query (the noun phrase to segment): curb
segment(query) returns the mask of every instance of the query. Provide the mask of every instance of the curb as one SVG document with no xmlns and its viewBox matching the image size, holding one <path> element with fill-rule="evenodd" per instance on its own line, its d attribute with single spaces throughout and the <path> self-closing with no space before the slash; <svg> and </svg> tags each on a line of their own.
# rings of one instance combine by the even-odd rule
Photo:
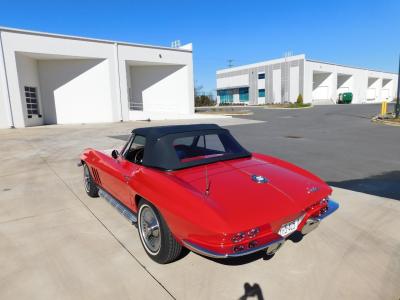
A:
<svg viewBox="0 0 400 300">
<path fill-rule="evenodd" d="M 387 120 L 382 120 L 377 118 L 379 117 L 373 117 L 371 120 L 371 122 L 378 123 L 390 126 L 400 127 L 400 122 L 394 122 Z"/>
</svg>

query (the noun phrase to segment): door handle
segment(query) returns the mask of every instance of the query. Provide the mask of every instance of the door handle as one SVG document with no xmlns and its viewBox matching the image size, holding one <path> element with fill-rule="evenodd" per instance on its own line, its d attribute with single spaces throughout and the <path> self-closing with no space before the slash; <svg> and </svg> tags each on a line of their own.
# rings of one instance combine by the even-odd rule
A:
<svg viewBox="0 0 400 300">
<path fill-rule="evenodd" d="M 124 174 L 124 178 L 127 183 L 129 181 L 133 178 L 131 176 L 125 175 Z"/>
</svg>

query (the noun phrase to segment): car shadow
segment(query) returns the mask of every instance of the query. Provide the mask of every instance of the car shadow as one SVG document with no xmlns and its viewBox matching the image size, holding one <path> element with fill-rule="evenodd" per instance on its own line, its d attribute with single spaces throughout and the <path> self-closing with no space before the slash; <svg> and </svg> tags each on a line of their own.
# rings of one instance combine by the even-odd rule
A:
<svg viewBox="0 0 400 300">
<path fill-rule="evenodd" d="M 395 170 L 375 175 L 370 176 L 365 178 L 349 180 L 341 181 L 328 181 L 328 184 L 332 186 L 341 188 L 373 195 L 383 197 L 390 198 L 396 200 L 400 200 L 400 171 Z"/>
</svg>

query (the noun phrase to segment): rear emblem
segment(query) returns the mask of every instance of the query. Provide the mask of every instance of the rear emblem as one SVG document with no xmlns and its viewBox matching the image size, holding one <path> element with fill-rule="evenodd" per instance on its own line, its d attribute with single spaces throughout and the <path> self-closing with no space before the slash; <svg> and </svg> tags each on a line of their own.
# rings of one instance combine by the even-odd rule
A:
<svg viewBox="0 0 400 300">
<path fill-rule="evenodd" d="M 312 187 L 308 187 L 307 189 L 307 193 L 310 194 L 317 192 L 319 189 L 318 187 L 314 186 Z"/>
<path fill-rule="evenodd" d="M 252 175 L 251 177 L 253 181 L 257 182 L 258 183 L 266 183 L 268 182 L 267 178 L 263 177 L 265 176 L 259 175 Z"/>
</svg>

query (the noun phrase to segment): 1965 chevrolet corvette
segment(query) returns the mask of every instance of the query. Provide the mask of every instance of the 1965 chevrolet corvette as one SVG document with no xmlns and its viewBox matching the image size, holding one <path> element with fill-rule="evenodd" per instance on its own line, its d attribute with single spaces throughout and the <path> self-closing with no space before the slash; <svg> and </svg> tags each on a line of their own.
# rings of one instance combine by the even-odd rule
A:
<svg viewBox="0 0 400 300">
<path fill-rule="evenodd" d="M 147 254 L 158 263 L 168 263 L 177 259 L 184 247 L 202 255 L 215 258 L 225 258 L 242 256 L 263 250 L 269 255 L 273 255 L 291 234 L 297 232 L 303 235 L 316 228 L 319 222 L 338 208 L 338 204 L 330 199 L 331 188 L 318 177 L 299 167 L 277 158 L 257 153 L 250 153 L 241 146 L 227 130 L 212 124 L 168 126 L 135 129 L 124 147 L 119 151 L 100 151 L 92 149 L 86 149 L 81 156 L 79 165 L 84 167 L 84 186 L 88 195 L 92 197 L 102 196 L 114 206 L 133 223 L 137 223 L 140 239 Z"/>
</svg>

